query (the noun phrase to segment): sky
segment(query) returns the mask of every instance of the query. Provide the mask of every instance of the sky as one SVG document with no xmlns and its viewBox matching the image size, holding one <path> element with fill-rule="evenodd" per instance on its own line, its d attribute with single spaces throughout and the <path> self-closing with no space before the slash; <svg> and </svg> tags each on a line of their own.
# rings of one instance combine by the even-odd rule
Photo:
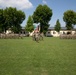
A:
<svg viewBox="0 0 76 75">
<path fill-rule="evenodd" d="M 57 19 L 59 19 L 59 21 L 62 27 L 66 26 L 65 25 L 65 22 L 63 20 L 63 16 L 64 12 L 66 12 L 68 10 L 72 10 L 76 12 L 76 0 L 0 0 L 0 9 L 5 9 L 7 7 L 15 7 L 19 10 L 21 10 L 25 13 L 26 17 L 26 18 L 21 25 L 22 25 L 24 28 L 26 24 L 29 16 L 33 14 L 33 13 L 36 9 L 39 4 L 45 5 L 43 4 L 45 4 L 49 7 L 51 8 L 49 9 L 52 9 L 53 14 L 50 21 L 49 20 L 50 27 L 54 27 L 56 23 Z"/>
</svg>

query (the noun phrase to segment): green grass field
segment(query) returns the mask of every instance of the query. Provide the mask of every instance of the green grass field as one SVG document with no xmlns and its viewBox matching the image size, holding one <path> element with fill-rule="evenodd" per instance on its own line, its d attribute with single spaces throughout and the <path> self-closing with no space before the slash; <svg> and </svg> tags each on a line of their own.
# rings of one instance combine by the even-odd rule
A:
<svg viewBox="0 0 76 75">
<path fill-rule="evenodd" d="M 76 40 L 68 39 L 69 40 L 65 39 L 62 39 L 49 37 L 45 37 L 44 40 L 45 41 L 41 41 L 38 43 L 34 41 L 33 41 L 31 37 L 26 37 L 22 39 L 0 39 L 0 75 L 76 75 Z"/>
</svg>

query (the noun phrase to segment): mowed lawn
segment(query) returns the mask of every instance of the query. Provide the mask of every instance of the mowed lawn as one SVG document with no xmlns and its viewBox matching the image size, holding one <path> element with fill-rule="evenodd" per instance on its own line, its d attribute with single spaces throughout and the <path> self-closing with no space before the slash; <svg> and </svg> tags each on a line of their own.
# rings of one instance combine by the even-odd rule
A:
<svg viewBox="0 0 76 75">
<path fill-rule="evenodd" d="M 33 41 L 31 37 L 26 37 L 22 39 L 0 39 L 0 75 L 76 75 L 76 40 L 70 39 L 62 39 L 50 37 L 46 37 L 45 36 L 44 41 L 39 41 L 39 43 L 38 43 L 34 41 Z"/>
</svg>

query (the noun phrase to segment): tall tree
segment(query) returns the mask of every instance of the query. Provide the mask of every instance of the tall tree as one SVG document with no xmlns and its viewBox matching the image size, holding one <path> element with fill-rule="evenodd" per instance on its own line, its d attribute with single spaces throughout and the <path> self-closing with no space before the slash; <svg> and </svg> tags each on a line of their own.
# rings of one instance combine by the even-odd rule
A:
<svg viewBox="0 0 76 75">
<path fill-rule="evenodd" d="M 76 23 L 76 12 L 75 12 L 72 10 L 66 10 L 68 11 L 64 12 L 63 20 L 65 21 L 67 29 L 70 30 L 71 30 Z"/>
<path fill-rule="evenodd" d="M 33 20 L 31 16 L 29 16 L 27 22 L 27 24 L 25 28 L 27 31 L 32 32 L 34 29 Z"/>
<path fill-rule="evenodd" d="M 3 30 L 3 25 L 4 21 L 3 14 L 3 9 L 0 9 L 0 32 L 4 31 Z"/>
<path fill-rule="evenodd" d="M 59 32 L 61 28 L 61 23 L 60 25 L 59 18 L 56 22 L 55 29 L 58 33 Z"/>
<path fill-rule="evenodd" d="M 21 23 L 24 21 L 25 17 L 25 13 L 20 10 L 17 10 L 14 15 L 13 20 L 13 30 L 14 28 L 15 32 L 19 32 L 21 29 Z"/>
<path fill-rule="evenodd" d="M 25 18 L 25 13 L 20 10 L 18 10 L 15 8 L 10 7 L 5 9 L 4 9 L 2 13 L 4 13 L 0 16 L 4 19 L 0 21 L 2 22 L 0 24 L 2 25 L 3 29 L 3 31 L 5 31 L 9 28 L 12 28 L 13 31 L 17 33 L 18 32 L 21 30 L 21 25 L 20 25 L 23 21 Z"/>
<path fill-rule="evenodd" d="M 51 9 L 46 5 L 39 5 L 36 9 L 34 13 L 33 12 L 33 17 L 34 23 L 40 23 L 40 32 L 44 32 L 44 34 L 47 30 L 49 26 L 49 24 L 48 24 L 52 16 L 52 9 Z"/>
</svg>

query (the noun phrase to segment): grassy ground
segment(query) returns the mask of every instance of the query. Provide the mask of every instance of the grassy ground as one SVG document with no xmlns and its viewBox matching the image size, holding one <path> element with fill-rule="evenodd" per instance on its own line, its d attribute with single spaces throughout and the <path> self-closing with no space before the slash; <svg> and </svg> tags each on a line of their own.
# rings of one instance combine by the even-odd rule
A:
<svg viewBox="0 0 76 75">
<path fill-rule="evenodd" d="M 69 40 L 65 39 L 61 40 L 63 39 L 48 37 L 44 38 L 44 41 L 41 41 L 38 43 L 34 41 L 32 41 L 32 38 L 26 37 L 23 39 L 0 39 L 0 75 L 76 75 L 76 40 L 72 40 L 71 39 Z"/>
</svg>

